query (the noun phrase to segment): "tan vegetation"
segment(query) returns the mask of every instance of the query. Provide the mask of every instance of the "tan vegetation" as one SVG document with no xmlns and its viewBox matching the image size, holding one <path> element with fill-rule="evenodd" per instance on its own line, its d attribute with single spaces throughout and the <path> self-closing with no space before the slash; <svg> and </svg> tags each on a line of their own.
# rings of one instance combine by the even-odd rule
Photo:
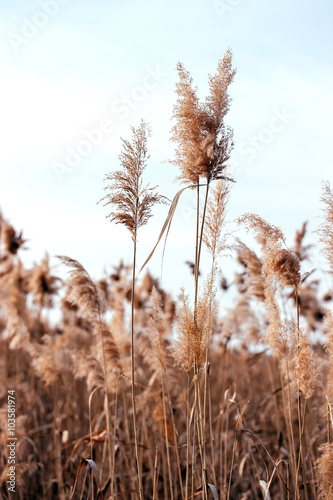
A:
<svg viewBox="0 0 333 500">
<path fill-rule="evenodd" d="M 193 262 L 193 290 L 182 290 L 175 300 L 145 268 L 137 277 L 137 236 L 140 228 L 149 222 L 153 205 L 167 200 L 142 180 L 149 157 L 147 143 L 151 132 L 145 121 L 132 130 L 131 140 L 124 140 L 120 158 L 121 169 L 107 175 L 105 203 L 110 209 L 109 219 L 129 230 L 133 247 L 133 262 L 116 266 L 113 271 L 95 282 L 84 267 L 71 257 L 59 257 L 68 274 L 66 281 L 54 275 L 47 254 L 41 263 L 28 270 L 21 260 L 25 239 L 0 215 L 0 477 L 0 499 L 14 497 L 8 488 L 9 461 L 8 390 L 15 390 L 16 412 L 15 498 L 23 500 L 116 498 L 165 500 L 172 499 L 333 499 L 332 406 L 333 347 L 332 290 L 323 290 L 320 280 L 313 277 L 309 263 L 312 248 L 305 243 L 306 223 L 296 234 L 294 244 L 288 243 L 281 229 L 250 212 L 239 218 L 237 222 L 255 235 L 262 249 L 257 252 L 240 241 L 230 245 L 225 223 L 232 181 L 227 174 L 227 163 L 233 147 L 233 132 L 224 122 L 231 100 L 227 90 L 233 79 L 232 54 L 229 49 L 209 82 L 209 97 L 201 104 L 189 73 L 181 63 L 178 67 L 179 78 L 172 139 L 177 143 L 175 163 L 180 169 L 179 179 L 197 198 Z M 323 251 L 333 273 L 333 193 L 328 183 L 323 186 L 323 221 L 318 230 Z M 220 274 L 220 259 L 226 251 L 232 252 L 240 267 L 230 286 Z M 174 198 L 159 239 L 169 228 L 183 189 Z M 222 296 L 233 286 L 235 305 L 226 308 Z M 203 249 L 210 265 L 207 275 L 199 279 Z M 50 310 L 58 311 L 57 320 L 51 319 Z"/>
</svg>

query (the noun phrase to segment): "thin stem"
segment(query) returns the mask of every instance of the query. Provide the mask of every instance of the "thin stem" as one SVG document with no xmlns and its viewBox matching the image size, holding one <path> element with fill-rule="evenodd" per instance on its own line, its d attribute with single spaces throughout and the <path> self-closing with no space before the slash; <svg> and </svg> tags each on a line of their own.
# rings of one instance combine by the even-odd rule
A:
<svg viewBox="0 0 333 500">
<path fill-rule="evenodd" d="M 197 315 L 198 291 L 198 283 L 200 264 L 200 260 L 204 227 L 207 206 L 209 187 L 209 180 L 207 179 L 206 191 L 203 211 L 201 223 L 200 236 L 199 233 L 200 205 L 199 188 L 199 180 L 197 184 L 197 205 L 196 228 L 196 237 L 195 260 L 194 277 L 195 275 L 195 287 L 194 310 L 194 320 L 196 323 Z M 202 450 L 205 448 L 205 444 L 203 422 L 200 397 L 199 366 L 194 366 L 194 377 L 196 377 L 195 384 L 195 404 L 199 407 L 197 409 L 199 428 L 199 437 L 198 435 L 199 448 L 202 461 L 202 480 L 204 492 L 204 498 L 207 498 L 205 452 Z M 194 434 L 196 431 L 196 426 L 194 423 Z M 193 481 L 193 474 L 192 479 Z"/>
<path fill-rule="evenodd" d="M 112 457 L 113 470 L 112 470 L 111 491 L 111 497 L 113 497 L 113 495 L 117 493 L 114 489 L 115 468 L 116 452 L 116 446 L 115 448 L 116 438 L 117 418 L 118 398 L 119 382 L 120 376 L 118 376 L 117 381 L 116 391 L 115 398 L 114 422 L 114 428 L 113 432 L 114 436 L 113 444 Z M 115 483 L 115 489 L 117 489 L 117 483 Z"/>
<path fill-rule="evenodd" d="M 173 500 L 173 488 L 172 477 L 170 460 L 169 445 L 168 433 L 167 422 L 166 408 L 165 401 L 165 390 L 164 377 L 162 368 L 161 367 L 162 374 L 161 372 L 162 384 L 162 392 L 163 408 L 164 424 L 164 428 L 166 443 L 167 463 L 168 469 L 168 473 L 170 488 L 170 494 L 171 500 Z"/>
<path fill-rule="evenodd" d="M 195 290 L 194 313 L 194 318 L 196 322 L 197 312 L 197 305 L 198 287 L 199 265 L 199 261 L 198 257 L 199 253 L 199 221 L 200 215 L 199 211 L 200 207 L 200 199 L 199 182 L 198 180 L 197 187 L 197 198 L 196 221 L 196 232 L 195 255 L 194 277 L 195 281 Z"/>
<path fill-rule="evenodd" d="M 190 420 L 189 422 L 190 414 L 190 376 L 188 371 L 187 374 L 187 391 L 186 412 L 186 422 L 187 442 L 186 463 L 186 469 L 185 490 L 185 499 L 188 500 L 188 496 L 189 476 L 189 460 L 190 438 Z"/>
<path fill-rule="evenodd" d="M 195 450 L 196 446 L 196 440 L 197 434 L 196 429 L 197 409 L 196 398 L 197 394 L 195 390 L 194 412 L 193 413 L 193 433 L 192 454 L 192 474 L 191 497 L 193 500 L 194 496 L 194 481 L 196 462 L 196 454 Z"/>
<path fill-rule="evenodd" d="M 291 385 L 290 377 L 290 373 L 288 359 L 287 357 L 285 358 L 286 364 L 287 376 L 288 392 L 287 390 L 288 402 L 288 410 L 289 424 L 291 440 L 292 444 L 292 448 L 293 466 L 295 474 L 295 491 L 298 492 L 298 471 L 296 457 L 296 451 L 294 434 L 292 420 L 292 413 L 291 398 L 290 383 Z"/>
<path fill-rule="evenodd" d="M 207 400 L 208 382 L 208 348 L 207 346 L 206 354 L 205 367 L 204 388 L 203 414 L 203 469 L 205 476 L 206 482 L 207 484 L 207 475 L 206 454 L 206 428 L 207 424 L 206 413 Z"/>
<path fill-rule="evenodd" d="M 158 474 L 158 448 L 156 445 L 155 452 L 154 470 L 153 481 L 153 500 L 157 500 L 158 499 L 157 492 Z"/>
<path fill-rule="evenodd" d="M 107 433 L 108 439 L 107 438 L 108 444 L 108 454 L 109 472 L 111 485 L 113 485 L 112 459 L 111 442 L 110 422 L 109 407 L 109 395 L 107 379 L 107 372 L 105 352 L 104 345 L 104 337 L 100 309 L 98 309 L 98 315 L 99 327 L 101 338 L 103 358 L 104 375 L 105 387 L 105 413 Z"/>
<path fill-rule="evenodd" d="M 207 180 L 205 199 L 204 204 L 202 218 L 200 234 L 200 237 L 198 243 L 197 260 L 195 270 L 196 270 L 196 274 L 195 278 L 196 282 L 195 293 L 195 305 L 197 304 L 198 288 L 198 281 L 199 273 L 200 261 L 202 244 L 205 219 L 208 198 L 209 188 L 209 180 Z M 198 203 L 197 212 L 199 209 L 199 202 L 196 203 Z M 197 225 L 198 223 L 198 216 L 197 218 Z M 198 191 L 199 189 L 199 184 L 198 186 Z"/>
<path fill-rule="evenodd" d="M 172 425 L 174 442 L 175 446 L 174 445 L 177 464 L 177 468 L 179 477 L 179 484 L 180 484 L 182 500 L 184 500 L 181 471 L 179 458 L 179 454 L 177 442 L 177 435 L 175 423 L 172 406 L 170 393 L 168 385 L 165 383 L 166 392 L 168 397 L 168 401 L 169 409 Z M 166 376 L 165 371 L 163 371 L 164 375 L 165 378 Z"/>
<path fill-rule="evenodd" d="M 306 481 L 304 464 L 303 443 L 303 433 L 302 410 L 302 402 L 301 397 L 302 395 L 300 390 L 298 388 L 298 393 L 297 397 L 298 403 L 297 407 L 298 409 L 298 415 L 299 437 L 299 454 L 297 468 L 297 475 L 299 471 L 300 466 L 302 470 L 303 482 L 306 498 L 308 498 L 308 495 Z M 295 286 L 296 315 L 297 340 L 297 357 L 299 360 L 300 352 L 300 338 L 299 340 L 300 334 L 299 326 L 300 320 L 300 312 L 298 292 L 297 286 Z"/>
<path fill-rule="evenodd" d="M 134 431 L 135 449 L 136 460 L 137 470 L 139 485 L 139 494 L 140 500 L 143 500 L 143 494 L 142 479 L 140 467 L 138 447 L 137 430 L 136 416 L 135 393 L 135 381 L 134 374 L 135 370 L 134 349 L 134 303 L 135 287 L 136 265 L 137 235 L 135 231 L 133 238 L 134 243 L 133 248 L 133 268 L 132 285 L 131 308 L 131 388 L 132 402 L 133 424 Z"/>
</svg>

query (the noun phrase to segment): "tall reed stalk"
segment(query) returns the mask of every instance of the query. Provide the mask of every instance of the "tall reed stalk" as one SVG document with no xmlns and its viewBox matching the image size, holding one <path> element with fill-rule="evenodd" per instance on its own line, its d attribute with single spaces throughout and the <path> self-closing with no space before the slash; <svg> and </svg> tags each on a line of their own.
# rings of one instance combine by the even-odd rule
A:
<svg viewBox="0 0 333 500">
<path fill-rule="evenodd" d="M 234 78 L 235 72 L 232 67 L 232 54 L 230 48 L 219 62 L 216 74 L 209 77 L 210 94 L 202 104 L 197 97 L 197 89 L 193 87 L 193 81 L 189 73 L 180 62 L 177 67 L 179 79 L 176 88 L 177 102 L 174 108 L 173 118 L 176 122 L 172 130 L 172 139 L 177 145 L 175 158 L 172 163 L 180 168 L 179 180 L 196 190 L 196 210 L 194 276 L 194 306 L 191 320 L 188 314 L 183 315 L 183 320 L 191 321 L 191 334 L 184 332 L 180 327 L 180 338 L 187 337 L 186 345 L 192 350 L 189 355 L 188 348 L 177 356 L 180 363 L 186 370 L 188 374 L 192 371 L 193 377 L 194 402 L 193 439 L 192 462 L 195 457 L 195 444 L 197 440 L 201 462 L 201 474 L 204 500 L 208 499 L 205 441 L 206 442 L 205 416 L 206 408 L 202 406 L 200 380 L 200 376 L 205 355 L 211 333 L 212 322 L 210 317 L 209 302 L 213 298 L 208 293 L 200 302 L 199 293 L 199 280 L 201 251 L 203 240 L 210 183 L 215 180 L 226 178 L 223 174 L 233 147 L 233 131 L 225 125 L 224 119 L 229 109 L 231 100 L 228 94 L 228 88 Z M 205 179 L 206 190 L 202 213 L 200 213 L 200 195 L 201 179 Z M 186 483 L 185 487 L 187 496 L 189 464 L 187 459 Z M 187 446 L 190 446 L 190 426 L 187 424 Z M 192 497 L 194 493 L 194 464 L 192 463 Z M 208 280 L 211 295 L 213 277 Z M 188 328 L 189 324 L 185 321 L 184 326 Z"/>
<path fill-rule="evenodd" d="M 131 385 L 134 441 L 139 492 L 140 500 L 143 500 L 143 492 L 142 475 L 140 465 L 138 441 L 138 434 L 136 416 L 135 391 L 135 348 L 134 309 L 136 271 L 137 247 L 137 237 L 139 228 L 147 223 L 151 215 L 151 209 L 155 203 L 165 203 L 165 198 L 158 194 L 155 187 L 144 186 L 142 176 L 148 160 L 147 140 L 151 133 L 149 126 L 143 120 L 137 129 L 132 126 L 132 141 L 122 139 L 123 148 L 119 158 L 123 170 L 108 173 L 105 180 L 110 183 L 104 188 L 109 193 L 101 200 L 105 201 L 104 205 L 112 205 L 113 211 L 107 216 L 111 222 L 119 223 L 125 226 L 130 232 L 133 243 L 133 259 L 131 297 Z"/>
</svg>

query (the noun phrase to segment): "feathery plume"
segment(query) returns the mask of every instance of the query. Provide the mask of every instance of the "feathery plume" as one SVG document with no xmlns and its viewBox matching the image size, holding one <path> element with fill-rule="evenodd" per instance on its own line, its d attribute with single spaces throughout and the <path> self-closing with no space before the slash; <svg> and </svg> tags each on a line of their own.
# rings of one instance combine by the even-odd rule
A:
<svg viewBox="0 0 333 500">
<path fill-rule="evenodd" d="M 49 257 L 47 253 L 46 255 L 40 264 L 34 267 L 32 271 L 31 277 L 28 284 L 28 288 L 29 292 L 33 295 L 35 303 L 40 307 L 52 307 L 52 298 L 57 292 L 58 288 L 58 284 L 61 279 L 55 276 L 51 275 L 49 263 Z"/>
<path fill-rule="evenodd" d="M 152 290 L 151 297 L 152 305 L 150 313 L 150 317 L 148 325 L 149 329 L 152 334 L 152 343 L 153 349 L 156 354 L 158 360 L 162 369 L 165 370 L 166 366 L 166 358 L 167 354 L 165 348 L 165 343 L 167 327 L 166 326 L 163 312 L 161 296 L 154 286 Z"/>
<path fill-rule="evenodd" d="M 1 237 L 3 244 L 4 248 L 4 252 L 15 256 L 20 248 L 24 248 L 24 243 L 27 241 L 23 237 L 22 232 L 16 233 L 15 229 L 8 223 L 5 220 L 1 226 Z"/>
<path fill-rule="evenodd" d="M 318 375 L 318 370 L 315 365 L 314 354 L 311 344 L 305 335 L 299 330 L 296 334 L 298 341 L 296 346 L 294 359 L 296 370 L 296 377 L 299 390 L 304 395 L 305 399 L 309 399 L 313 395 L 316 379 Z"/>
<path fill-rule="evenodd" d="M 219 180 L 216 185 L 212 196 L 208 202 L 203 238 L 203 240 L 214 261 L 216 257 L 221 251 L 227 247 L 226 239 L 226 235 L 221 233 L 224 226 L 226 214 L 226 208 L 230 192 L 229 183 L 226 181 Z"/>
<path fill-rule="evenodd" d="M 156 187 L 144 186 L 142 178 L 143 172 L 146 167 L 149 156 L 147 146 L 147 141 L 151 134 L 150 129 L 146 123 L 142 120 L 140 126 L 137 128 L 132 127 L 132 142 L 122 139 L 123 149 L 119 157 L 120 162 L 122 166 L 122 170 L 112 172 L 106 175 L 105 181 L 110 183 L 104 188 L 109 193 L 99 201 L 105 201 L 104 206 L 112 205 L 113 209 L 108 216 L 109 220 L 118 224 L 122 224 L 130 231 L 133 241 L 136 239 L 137 232 L 140 227 L 146 224 L 151 216 L 151 209 L 155 203 L 166 203 L 166 198 L 160 195 L 155 191 Z"/>
<path fill-rule="evenodd" d="M 228 87 L 233 80 L 236 71 L 232 69 L 232 51 L 228 49 L 219 64 L 215 75 L 209 77 L 210 94 L 202 104 L 197 97 L 197 88 L 193 86 L 193 80 L 188 72 L 180 62 L 177 66 L 179 81 L 176 87 L 176 91 L 178 99 L 173 112 L 173 117 L 176 122 L 172 129 L 172 135 L 171 140 L 177 144 L 175 158 L 171 163 L 179 167 L 181 172 L 178 179 L 188 184 L 197 184 L 200 177 L 206 177 L 208 181 L 221 178 L 225 178 L 222 174 L 233 148 L 233 132 L 231 128 L 225 126 L 224 119 L 229 109 L 231 99 L 228 93 Z"/>
<path fill-rule="evenodd" d="M 284 242 L 285 239 L 281 229 L 276 226 L 270 224 L 259 216 L 256 214 L 247 213 L 237 219 L 237 224 L 244 225 L 245 229 L 249 232 L 250 230 L 257 234 L 263 238 L 269 243 L 281 241 Z"/>
<path fill-rule="evenodd" d="M 316 462 L 316 468 L 318 476 L 319 494 L 319 500 L 331 500 L 333 497 L 333 443 L 326 443 L 320 447 L 321 455 Z"/>
<path fill-rule="evenodd" d="M 74 366 L 74 375 L 76 379 L 85 379 L 88 391 L 91 393 L 93 389 L 94 389 L 100 386 L 105 386 L 105 379 L 103 369 L 101 365 L 97 359 L 89 353 L 77 351 L 71 351 L 70 353 Z"/>
<path fill-rule="evenodd" d="M 324 208 L 322 209 L 324 216 L 324 221 L 320 226 L 317 231 L 319 235 L 319 240 L 323 246 L 322 252 L 323 252 L 330 266 L 331 272 L 333 272 L 333 206 L 333 192 L 328 181 L 323 184 L 323 190 L 321 200 L 324 204 Z"/>
<path fill-rule="evenodd" d="M 66 376 L 66 371 L 68 372 L 71 365 L 71 359 L 69 351 L 62 344 L 59 337 L 52 337 L 46 333 L 43 338 L 43 344 L 35 344 L 34 348 L 34 352 L 32 360 L 32 365 L 37 375 L 41 377 L 47 387 L 56 384 L 59 380 L 61 375 Z"/>
<path fill-rule="evenodd" d="M 113 370 L 120 372 L 122 368 L 120 355 L 118 347 L 114 337 L 110 329 L 103 323 L 100 325 L 95 325 L 95 335 L 103 337 L 103 343 L 105 355 L 105 359 L 107 364 L 108 371 Z M 102 330 L 102 335 L 101 332 L 101 328 Z"/>
<path fill-rule="evenodd" d="M 275 279 L 280 282 L 281 287 L 288 286 L 298 287 L 301 278 L 300 273 L 300 265 L 298 256 L 289 250 L 282 248 L 282 243 L 285 243 L 285 238 L 280 228 L 273 226 L 256 214 L 248 214 L 248 213 L 237 219 L 238 224 L 244 225 L 247 231 L 251 230 L 266 241 L 263 254 L 263 266 L 262 270 L 264 274 L 274 276 Z"/>
<path fill-rule="evenodd" d="M 300 261 L 307 260 L 309 259 L 309 251 L 312 247 L 311 243 L 310 245 L 304 245 L 303 241 L 305 237 L 307 230 L 307 221 L 305 221 L 302 225 L 300 229 L 296 231 L 295 240 L 293 251 L 298 257 Z"/>
<path fill-rule="evenodd" d="M 77 261 L 66 256 L 57 256 L 57 258 L 61 260 L 62 263 L 69 267 L 70 277 L 68 283 L 68 292 L 65 299 L 71 304 L 78 307 L 83 316 L 88 319 L 92 317 L 97 318 L 98 313 L 102 312 L 102 303 L 96 286 L 88 273 L 82 265 Z"/>
<path fill-rule="evenodd" d="M 239 241 L 237 247 L 237 259 L 240 264 L 244 267 L 244 272 L 242 275 L 241 286 L 241 291 L 242 293 L 246 292 L 248 295 L 256 297 L 258 300 L 263 301 L 265 300 L 264 284 L 264 278 L 262 272 L 262 268 L 263 264 L 254 251 L 250 250 L 244 243 Z"/>
<path fill-rule="evenodd" d="M 214 279 L 215 273 L 212 272 L 208 278 L 202 295 L 198 300 L 196 317 L 194 317 L 193 311 L 189 304 L 189 298 L 185 293 L 183 288 L 179 297 L 181 303 L 178 314 L 178 320 L 176 328 L 177 336 L 173 351 L 176 361 L 185 372 L 189 372 L 192 368 L 194 361 L 199 368 L 204 358 L 205 354 L 208 347 L 216 319 L 217 309 L 214 299 L 215 298 Z"/>
<path fill-rule="evenodd" d="M 290 330 L 289 325 L 286 321 L 282 321 L 279 307 L 276 301 L 274 287 L 272 279 L 266 278 L 264 287 L 265 295 L 266 319 L 268 322 L 268 326 L 263 339 L 265 339 L 275 353 L 282 356 L 287 356 L 290 342 Z"/>
<path fill-rule="evenodd" d="M 329 356 L 329 365 L 330 369 L 327 381 L 328 389 L 329 394 L 332 399 L 333 395 L 333 315 L 332 311 L 327 311 L 325 316 L 325 324 L 327 331 L 327 341 L 325 345 L 325 349 Z"/>
<path fill-rule="evenodd" d="M 279 281 L 281 287 L 290 286 L 298 287 L 301 278 L 300 271 L 300 264 L 298 256 L 294 253 L 286 249 L 280 247 L 280 243 L 279 242 L 272 245 L 268 250 L 264 252 L 263 265 L 263 271 L 264 273 L 273 275 L 277 281 Z"/>
</svg>

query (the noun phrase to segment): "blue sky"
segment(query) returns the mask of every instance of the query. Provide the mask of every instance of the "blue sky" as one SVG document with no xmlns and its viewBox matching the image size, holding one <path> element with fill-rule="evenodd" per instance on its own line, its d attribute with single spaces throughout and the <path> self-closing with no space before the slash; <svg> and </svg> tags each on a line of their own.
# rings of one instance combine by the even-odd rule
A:
<svg viewBox="0 0 333 500">
<path fill-rule="evenodd" d="M 180 187 L 172 182 L 177 175 L 176 168 L 161 161 L 173 158 L 173 145 L 169 142 L 172 108 L 175 102 L 176 64 L 181 60 L 191 73 L 201 98 L 206 96 L 208 74 L 213 74 L 227 47 L 232 47 L 237 74 L 231 89 L 233 101 L 227 121 L 235 131 L 235 149 L 230 163 L 235 180 L 229 206 L 229 221 L 246 212 L 255 212 L 282 228 L 290 240 L 304 219 L 309 221 L 311 231 L 319 224 L 321 180 L 332 180 L 332 157 L 333 75 L 332 60 L 333 38 L 333 3 L 329 0 L 315 2 L 291 0 L 159 1 L 95 1 L 63 0 L 13 1 L 0 7 L 0 133 L 1 137 L 0 160 L 0 205 L 6 217 L 30 239 L 26 260 L 39 260 L 47 249 L 51 255 L 66 254 L 81 261 L 94 276 L 98 277 L 105 266 L 108 270 L 122 257 L 129 262 L 131 258 L 130 238 L 125 229 L 110 224 L 105 218 L 108 210 L 95 203 L 103 196 L 103 179 L 107 171 L 119 168 L 120 137 L 128 137 L 131 125 L 136 126 L 142 117 L 152 125 L 153 135 L 150 142 L 150 160 L 146 179 L 153 184 L 159 184 L 161 193 L 171 198 Z M 164 266 L 163 282 L 167 288 L 175 290 L 188 281 L 188 271 L 184 264 L 193 255 L 194 200 L 189 192 L 183 197 L 170 234 Z M 143 261 L 153 245 L 167 211 L 166 207 L 157 209 L 157 215 L 142 232 L 138 258 Z M 160 271 L 160 253 L 151 261 L 151 268 L 158 276 Z M 227 260 L 222 264 L 227 273 L 231 261 Z M 230 221 L 229 229 L 235 230 L 235 236 L 241 235 Z M 315 235 L 310 234 L 309 241 L 315 241 Z"/>
</svg>

